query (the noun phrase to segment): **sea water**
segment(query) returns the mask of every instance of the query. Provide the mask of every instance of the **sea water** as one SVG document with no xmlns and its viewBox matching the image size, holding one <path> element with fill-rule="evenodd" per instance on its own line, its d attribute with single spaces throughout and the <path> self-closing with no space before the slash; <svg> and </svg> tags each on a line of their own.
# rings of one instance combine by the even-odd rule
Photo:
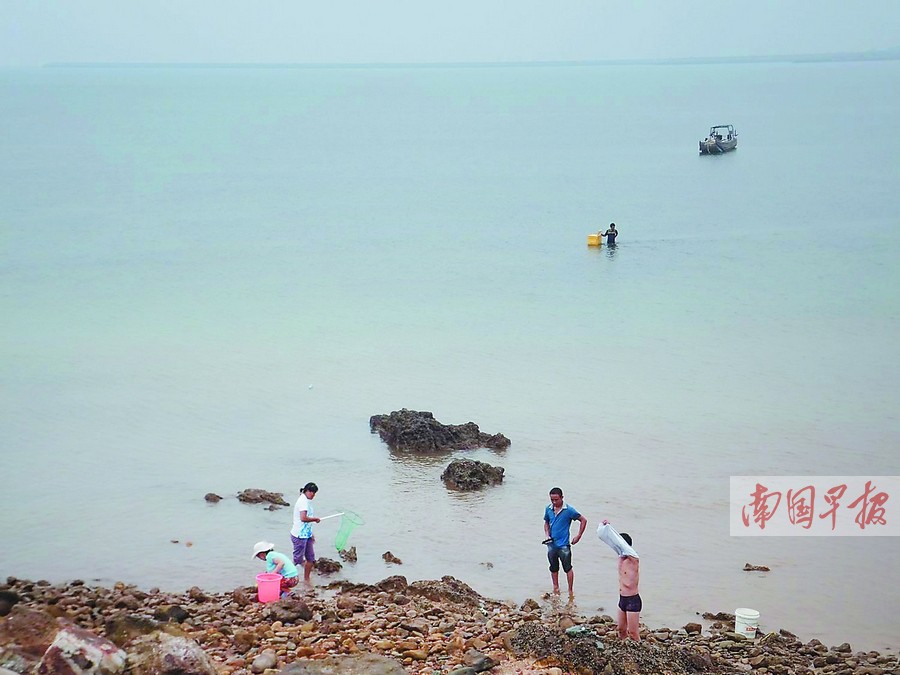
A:
<svg viewBox="0 0 900 675">
<path fill-rule="evenodd" d="M 317 516 L 350 509 L 366 519 L 350 536 L 360 559 L 340 576 L 366 583 L 400 572 L 412 580 L 454 575 L 488 596 L 519 602 L 550 590 L 541 514 L 554 485 L 590 520 L 585 538 L 574 549 L 576 606 L 584 614 L 616 612 L 616 558 L 594 535 L 603 517 L 632 535 L 641 560 L 645 624 L 678 627 L 703 612 L 759 609 L 762 626 L 861 648 L 899 648 L 897 616 L 875 610 L 900 602 L 896 537 L 729 537 L 729 475 L 898 475 L 898 254 L 900 209 L 897 176 L 900 62 L 801 64 L 371 68 L 54 68 L 0 71 L 0 256 L 1 575 L 221 591 L 252 583 L 260 568 L 249 554 L 258 539 L 289 549 L 290 510 L 240 504 L 234 496 L 245 487 L 279 491 L 292 503 L 305 481 L 318 482 Z M 444 424 L 472 422 L 512 439 L 509 449 L 421 457 L 392 452 L 369 429 L 369 416 L 403 408 L 431 411 Z M 504 483 L 471 494 L 449 491 L 439 478 L 448 461 L 464 456 L 504 467 Z M 735 153 L 700 158 L 697 145 L 713 124 L 735 124 L 741 140 Z M 587 248 L 585 236 L 615 221 L 620 233 L 617 247 Z M 316 525 L 318 555 L 333 558 L 337 518 Z M 771 566 L 770 573 L 744 573 L 744 562 Z M 388 566 L 381 557 L 388 549 L 404 563 Z M 225 497 L 213 506 L 202 499 L 210 491 Z"/>
</svg>

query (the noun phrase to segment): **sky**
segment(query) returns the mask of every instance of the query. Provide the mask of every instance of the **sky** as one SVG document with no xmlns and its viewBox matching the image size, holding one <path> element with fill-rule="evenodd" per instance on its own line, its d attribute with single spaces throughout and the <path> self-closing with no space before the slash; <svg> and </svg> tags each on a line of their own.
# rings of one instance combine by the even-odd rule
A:
<svg viewBox="0 0 900 675">
<path fill-rule="evenodd" d="M 50 63 L 107 62 L 146 63 L 384 63 L 578 61 L 786 55 L 894 49 L 900 47 L 900 0 L 619 0 L 458 0 L 438 2 L 427 0 L 83 0 L 0 0 L 0 67 L 40 66 Z"/>
</svg>

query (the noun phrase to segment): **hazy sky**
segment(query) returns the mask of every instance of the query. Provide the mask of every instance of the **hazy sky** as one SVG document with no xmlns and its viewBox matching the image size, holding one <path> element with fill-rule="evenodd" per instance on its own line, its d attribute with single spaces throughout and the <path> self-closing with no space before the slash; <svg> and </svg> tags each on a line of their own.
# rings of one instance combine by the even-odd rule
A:
<svg viewBox="0 0 900 675">
<path fill-rule="evenodd" d="M 566 0 L 458 0 L 439 2 L 423 0 L 0 0 L 0 65 L 27 66 L 56 62 L 215 62 L 281 63 L 286 62 L 466 62 L 590 60 L 706 56 L 743 56 L 858 51 L 900 47 L 900 0 Z"/>
</svg>

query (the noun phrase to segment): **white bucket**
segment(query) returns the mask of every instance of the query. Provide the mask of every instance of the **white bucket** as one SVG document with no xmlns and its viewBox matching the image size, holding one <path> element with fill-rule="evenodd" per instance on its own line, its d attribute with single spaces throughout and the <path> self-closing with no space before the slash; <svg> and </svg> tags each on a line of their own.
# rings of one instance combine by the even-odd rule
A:
<svg viewBox="0 0 900 675">
<path fill-rule="evenodd" d="M 737 608 L 735 611 L 735 632 L 741 634 L 750 639 L 755 638 L 759 623 L 760 613 L 756 610 L 748 608 Z"/>
</svg>

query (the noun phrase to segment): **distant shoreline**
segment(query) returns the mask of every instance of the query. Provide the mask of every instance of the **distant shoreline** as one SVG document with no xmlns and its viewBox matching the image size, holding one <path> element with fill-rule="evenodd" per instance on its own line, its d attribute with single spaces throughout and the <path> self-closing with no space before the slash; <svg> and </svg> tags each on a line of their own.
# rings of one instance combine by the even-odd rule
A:
<svg viewBox="0 0 900 675">
<path fill-rule="evenodd" d="M 812 54 L 730 57 L 689 57 L 666 59 L 626 59 L 567 61 L 475 62 L 428 62 L 424 63 L 386 62 L 360 63 L 356 62 L 338 63 L 280 63 L 212 62 L 208 63 L 176 62 L 56 62 L 44 64 L 43 68 L 175 68 L 266 69 L 289 69 L 418 68 L 512 68 L 535 67 L 588 67 L 611 66 L 680 65 L 725 65 L 748 64 L 853 62 L 888 61 L 900 60 L 900 48 L 893 50 L 828 54 Z"/>
</svg>

